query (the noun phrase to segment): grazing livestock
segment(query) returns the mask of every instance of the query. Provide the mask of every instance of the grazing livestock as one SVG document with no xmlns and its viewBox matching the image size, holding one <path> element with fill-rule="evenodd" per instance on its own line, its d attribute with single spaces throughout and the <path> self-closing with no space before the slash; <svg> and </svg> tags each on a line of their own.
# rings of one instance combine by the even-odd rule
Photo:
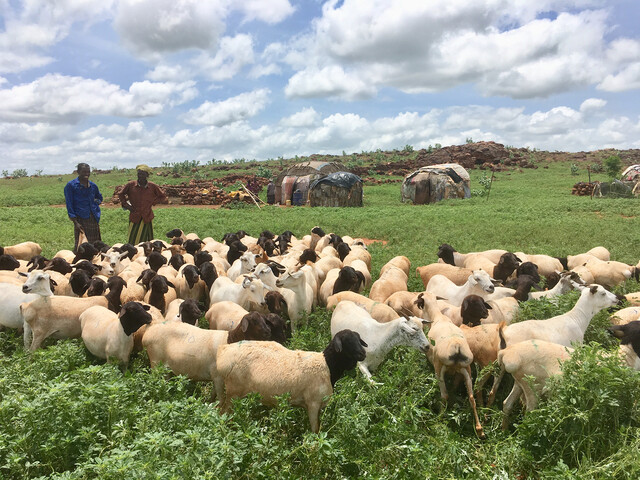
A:
<svg viewBox="0 0 640 480">
<path fill-rule="evenodd" d="M 366 344 L 366 358 L 357 364 L 360 370 L 370 383 L 374 384 L 371 371 L 375 371 L 384 360 L 386 356 L 395 346 L 402 345 L 413 347 L 424 353 L 428 352 L 430 345 L 423 331 L 423 327 L 427 322 L 415 317 L 408 319 L 400 317 L 384 324 L 378 322 L 363 308 L 350 301 L 341 301 L 334 310 L 331 319 L 331 330 L 332 336 L 343 330 L 347 329 L 357 332 Z"/>
<path fill-rule="evenodd" d="M 366 358 L 365 343 L 356 332 L 345 330 L 337 333 L 322 353 L 296 350 L 290 350 L 275 342 L 244 342 L 231 345 L 221 345 L 218 349 L 217 363 L 218 373 L 223 381 L 226 392 L 222 408 L 225 412 L 229 410 L 233 398 L 243 397 L 252 392 L 261 394 L 263 404 L 276 405 L 276 396 L 290 394 L 289 400 L 292 405 L 306 407 L 312 432 L 319 433 L 319 413 L 333 391 L 336 381 Z"/>
</svg>

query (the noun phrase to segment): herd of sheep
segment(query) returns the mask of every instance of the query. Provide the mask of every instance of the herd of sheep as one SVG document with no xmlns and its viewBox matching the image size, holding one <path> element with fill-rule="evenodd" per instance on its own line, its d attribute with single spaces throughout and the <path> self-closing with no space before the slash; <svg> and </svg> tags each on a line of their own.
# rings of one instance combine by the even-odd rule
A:
<svg viewBox="0 0 640 480">
<path fill-rule="evenodd" d="M 522 397 L 526 410 L 534 409 L 547 377 L 560 373 L 560 363 L 571 356 L 573 344 L 582 342 L 589 323 L 597 312 L 617 304 L 620 299 L 608 290 L 638 275 L 638 267 L 613 261 L 603 246 L 566 258 L 493 250 L 463 254 L 445 243 L 438 249 L 439 262 L 416 268 L 425 290 L 411 293 L 407 286 L 412 264 L 406 256 L 394 257 L 381 268 L 377 281 L 372 282 L 371 256 L 362 240 L 328 233 L 317 227 L 299 240 L 289 230 L 279 235 L 264 230 L 257 239 L 243 231 L 226 234 L 221 241 L 173 230 L 167 234 L 169 241 L 157 240 L 134 246 L 129 244 L 80 243 L 76 253 L 64 249 L 50 259 L 42 258 L 40 245 L 30 242 L 0 248 L 0 328 L 23 330 L 25 348 L 34 351 L 48 338 L 81 338 L 91 354 L 127 366 L 132 353 L 146 348 L 151 366 L 161 363 L 194 381 L 213 382 L 212 394 L 224 412 L 230 408 L 232 400 L 257 391 L 267 405 L 275 402 L 278 395 L 289 394 L 291 404 L 306 407 L 312 431 L 320 431 L 319 413 L 333 391 L 336 381 L 356 366 L 372 385 L 374 372 L 395 345 L 411 346 L 424 354 L 433 365 L 443 401 L 448 399 L 446 375 L 458 375 L 464 381 L 478 437 L 485 437 L 475 404 L 482 401 L 482 387 L 492 377 L 490 372 L 473 382 L 471 365 L 475 362 L 478 372 L 496 360 L 500 368 L 486 402 L 490 404 L 505 373 L 512 375 L 515 383 L 504 404 L 504 427 L 513 408 Z M 610 332 L 621 340 L 620 361 L 640 371 L 640 306 L 640 294 L 628 294 L 626 299 L 633 305 L 613 315 Z M 331 310 L 331 340 L 323 352 L 291 350 L 284 345 L 317 306 Z M 567 313 L 545 320 L 527 320 L 514 323 L 521 301 L 558 296 L 574 288 L 582 291 L 574 307 Z M 209 324 L 209 330 L 197 327 L 203 314 Z"/>
</svg>

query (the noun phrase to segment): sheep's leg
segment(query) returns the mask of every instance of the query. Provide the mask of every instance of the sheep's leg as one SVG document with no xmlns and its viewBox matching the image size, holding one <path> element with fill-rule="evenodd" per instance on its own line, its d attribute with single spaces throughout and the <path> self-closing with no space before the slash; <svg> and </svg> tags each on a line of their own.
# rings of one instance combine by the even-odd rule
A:
<svg viewBox="0 0 640 480">
<path fill-rule="evenodd" d="M 441 410 L 445 410 L 445 409 L 448 404 L 448 400 L 449 398 L 446 386 L 445 378 L 446 370 L 444 367 L 441 367 L 438 376 L 438 380 L 441 396 L 442 401 L 441 406 Z"/>
<path fill-rule="evenodd" d="M 372 375 L 369 370 L 367 366 L 367 365 L 362 362 L 358 362 L 358 367 L 359 369 L 371 385 L 381 385 L 381 383 L 376 382 L 372 379 Z"/>
<path fill-rule="evenodd" d="M 32 352 L 36 350 L 41 346 L 43 342 L 47 337 L 44 333 L 40 332 L 33 332 L 32 330 L 33 336 L 32 341 L 29 350 Z"/>
<path fill-rule="evenodd" d="M 321 403 L 317 402 L 312 402 L 307 405 L 308 416 L 310 423 L 311 429 L 313 433 L 319 433 L 319 415 Z"/>
<path fill-rule="evenodd" d="M 482 390 L 484 386 L 493 373 L 488 370 L 476 383 L 476 388 L 474 392 L 477 399 L 478 404 L 483 407 L 483 395 Z"/>
<path fill-rule="evenodd" d="M 503 365 L 498 376 L 494 378 L 494 382 L 488 398 L 487 405 L 487 406 L 491 406 L 494 402 L 497 391 L 498 388 L 503 378 L 505 373 L 505 369 Z"/>
<path fill-rule="evenodd" d="M 473 393 L 473 385 L 470 372 L 470 367 L 466 367 L 459 372 L 463 375 L 465 381 L 467 392 L 469 397 L 469 401 L 471 405 L 475 421 L 475 429 L 477 434 L 480 439 L 485 439 L 486 437 L 483 431 L 483 428 L 479 420 L 478 414 L 477 412 L 475 399 Z"/>
<path fill-rule="evenodd" d="M 211 401 L 213 402 L 217 397 L 220 405 L 224 402 L 225 398 L 224 389 L 224 380 L 219 377 L 214 377 L 214 388 L 212 392 Z"/>
<path fill-rule="evenodd" d="M 510 393 L 503 403 L 503 411 L 502 430 L 507 430 L 509 423 L 508 418 L 515 404 L 523 393 L 522 389 L 516 380 Z"/>
<path fill-rule="evenodd" d="M 532 388 L 531 385 L 521 386 L 525 399 L 525 407 L 526 411 L 531 411 L 537 408 L 538 399 L 536 393 Z M 527 381 L 524 378 L 523 381 Z"/>
<path fill-rule="evenodd" d="M 23 338 L 24 346 L 25 350 L 29 349 L 29 347 L 32 341 L 32 330 L 29 324 L 25 321 L 23 324 Z"/>
</svg>

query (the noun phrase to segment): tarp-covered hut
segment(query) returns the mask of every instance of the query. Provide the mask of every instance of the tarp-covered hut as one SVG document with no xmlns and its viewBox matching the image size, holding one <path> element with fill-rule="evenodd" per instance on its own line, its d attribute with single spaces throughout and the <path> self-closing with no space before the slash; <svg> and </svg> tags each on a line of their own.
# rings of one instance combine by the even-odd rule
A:
<svg viewBox="0 0 640 480">
<path fill-rule="evenodd" d="M 296 190 L 300 190 L 302 196 L 301 203 L 306 204 L 308 197 L 309 187 L 313 181 L 325 175 L 346 170 L 345 166 L 337 162 L 309 161 L 294 165 L 278 175 L 275 182 L 275 194 L 277 202 L 284 205 L 286 201 L 293 199 L 293 194 Z"/>
<path fill-rule="evenodd" d="M 629 181 L 636 182 L 640 180 L 640 164 L 630 165 L 627 169 L 625 169 L 621 176 L 621 181 Z"/>
<path fill-rule="evenodd" d="M 470 178 L 468 173 L 461 165 L 450 163 L 448 164 L 442 164 L 426 166 L 419 169 L 406 176 L 403 182 L 401 190 L 403 202 L 411 201 L 415 204 L 422 204 L 433 203 L 444 199 L 457 198 L 470 198 Z"/>
<path fill-rule="evenodd" d="M 352 173 L 342 171 L 327 175 L 316 180 L 310 185 L 309 196 L 310 206 L 339 207 L 363 207 L 363 188 L 361 178 Z"/>
</svg>

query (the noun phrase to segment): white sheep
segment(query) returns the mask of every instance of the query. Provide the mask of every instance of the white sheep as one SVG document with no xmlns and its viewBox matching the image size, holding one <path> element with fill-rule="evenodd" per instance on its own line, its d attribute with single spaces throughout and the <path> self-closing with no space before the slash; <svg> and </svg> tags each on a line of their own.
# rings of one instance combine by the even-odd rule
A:
<svg viewBox="0 0 640 480">
<path fill-rule="evenodd" d="M 470 276 L 474 272 L 470 269 L 444 263 L 434 263 L 416 268 L 416 272 L 421 279 L 425 288 L 433 276 L 438 275 L 442 275 L 446 277 L 456 285 L 461 286 L 465 284 Z"/>
<path fill-rule="evenodd" d="M 372 378 L 371 371 L 375 371 L 384 360 L 386 356 L 395 346 L 402 345 L 413 347 L 424 353 L 428 352 L 430 345 L 423 331 L 423 327 L 427 322 L 416 317 L 405 318 L 400 317 L 384 324 L 377 321 L 363 308 L 350 301 L 341 301 L 334 310 L 331 319 L 331 333 L 333 337 L 340 331 L 347 329 L 357 332 L 366 344 L 366 358 L 357 364 L 360 370 L 370 383 L 375 384 Z"/>
<path fill-rule="evenodd" d="M 256 255 L 248 250 L 240 256 L 227 271 L 227 275 L 231 280 L 235 280 L 243 275 L 248 274 L 256 267 Z"/>
<path fill-rule="evenodd" d="M 343 291 L 328 297 L 327 302 L 327 309 L 334 309 L 341 301 L 350 301 L 363 308 L 377 321 L 381 323 L 385 323 L 397 318 L 399 314 L 392 308 L 384 303 L 377 302 L 357 293 L 349 291 Z"/>
<path fill-rule="evenodd" d="M 122 307 L 121 312 L 117 314 L 102 306 L 93 306 L 84 311 L 79 318 L 81 326 L 81 337 L 87 349 L 94 355 L 108 361 L 112 358 L 116 358 L 124 370 L 128 366 L 129 358 L 134 346 L 134 339 L 133 335 L 141 326 L 151 323 L 151 316 L 148 312 L 150 306 L 144 306 L 136 302 L 130 302 Z"/>
<path fill-rule="evenodd" d="M 294 293 L 294 298 L 288 298 L 283 294 L 287 304 L 289 316 L 291 323 L 292 332 L 296 331 L 299 320 L 301 320 L 305 312 L 309 313 L 313 310 L 314 294 L 313 289 L 307 282 L 304 271 L 300 270 L 296 271 L 285 271 L 277 280 L 276 285 L 280 288 L 288 289 Z"/>
<path fill-rule="evenodd" d="M 250 309 L 252 303 L 261 306 L 265 306 L 265 301 L 264 297 L 265 291 L 265 286 L 261 281 L 250 276 L 246 276 L 240 285 L 225 277 L 218 277 L 213 284 L 210 291 L 210 304 L 212 307 L 214 303 L 226 300 L 232 301 L 246 309 Z"/>
<path fill-rule="evenodd" d="M 439 275 L 433 276 L 426 287 L 426 291 L 432 293 L 437 296 L 446 299 L 449 304 L 456 306 L 460 306 L 466 296 L 473 294 L 478 295 L 484 298 L 489 294 L 493 293 L 495 289 L 492 279 L 484 270 L 475 270 L 468 278 L 466 283 L 462 286 L 458 286 L 446 277 Z"/>
<path fill-rule="evenodd" d="M 242 397 L 254 391 L 261 395 L 263 403 L 274 406 L 277 402 L 275 396 L 290 394 L 289 400 L 292 405 L 306 407 L 311 428 L 314 433 L 319 433 L 319 412 L 333 392 L 334 385 L 347 371 L 353 369 L 359 361 L 364 360 L 366 343 L 354 332 L 345 330 L 336 334 L 323 352 L 314 352 L 295 350 L 290 350 L 275 342 L 246 342 L 222 345 L 218 348 L 217 361 L 218 373 L 224 382 L 226 393 L 222 409 L 225 413 L 230 409 L 232 399 Z"/>
</svg>

